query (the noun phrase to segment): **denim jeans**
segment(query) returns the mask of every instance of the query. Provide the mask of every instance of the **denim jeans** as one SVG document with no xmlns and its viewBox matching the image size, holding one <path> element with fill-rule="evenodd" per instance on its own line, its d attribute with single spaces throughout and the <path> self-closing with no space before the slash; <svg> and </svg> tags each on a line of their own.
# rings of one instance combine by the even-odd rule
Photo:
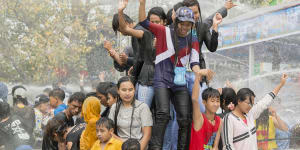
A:
<svg viewBox="0 0 300 150">
<path fill-rule="evenodd" d="M 192 90 L 194 85 L 195 77 L 194 72 L 186 72 L 187 87 L 190 94 L 191 96 L 192 94 Z M 199 92 L 200 92 L 200 96 L 199 97 L 198 102 L 200 106 L 200 110 L 203 114 L 205 111 L 205 107 L 203 103 L 202 102 L 202 94 L 205 89 L 207 89 L 207 87 L 206 83 L 203 83 L 201 88 Z"/>
<path fill-rule="evenodd" d="M 171 119 L 170 119 L 166 129 L 164 137 L 163 150 L 177 150 L 177 146 L 178 132 L 179 127 L 178 126 L 176 118 L 176 113 L 173 104 L 171 104 L 170 109 L 170 111 Z"/>
<path fill-rule="evenodd" d="M 147 104 L 149 107 L 150 109 L 151 107 L 151 106 L 154 96 L 154 88 L 151 86 L 142 85 L 138 83 L 136 85 L 136 95 L 138 100 L 143 102 Z"/>
</svg>

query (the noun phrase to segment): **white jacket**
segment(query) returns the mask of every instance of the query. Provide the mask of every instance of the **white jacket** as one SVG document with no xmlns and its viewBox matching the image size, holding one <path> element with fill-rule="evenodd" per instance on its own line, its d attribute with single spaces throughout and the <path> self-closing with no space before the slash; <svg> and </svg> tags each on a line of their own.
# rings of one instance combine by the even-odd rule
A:
<svg viewBox="0 0 300 150">
<path fill-rule="evenodd" d="M 223 127 L 221 135 L 222 136 L 223 146 L 223 150 L 257 150 L 257 145 L 256 130 L 255 121 L 265 109 L 269 108 L 268 107 L 272 102 L 276 95 L 272 92 L 268 94 L 261 100 L 252 107 L 248 114 L 245 115 L 245 116 L 247 120 L 247 126 L 243 121 L 243 120 L 232 113 L 227 113 L 223 119 Z"/>
</svg>

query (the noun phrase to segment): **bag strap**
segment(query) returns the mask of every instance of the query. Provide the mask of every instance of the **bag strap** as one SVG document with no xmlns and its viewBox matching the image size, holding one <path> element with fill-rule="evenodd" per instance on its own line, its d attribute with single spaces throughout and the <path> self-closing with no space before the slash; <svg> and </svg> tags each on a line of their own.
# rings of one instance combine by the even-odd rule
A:
<svg viewBox="0 0 300 150">
<path fill-rule="evenodd" d="M 174 27 L 172 28 L 169 26 L 171 37 L 172 41 L 175 51 L 174 67 L 175 68 L 178 62 L 179 47 L 178 42 L 178 41 L 175 42 L 174 32 L 176 32 Z M 192 50 L 191 49 L 191 43 L 192 39 L 189 39 L 188 41 L 187 39 L 188 49 L 187 51 L 186 49 L 186 54 L 188 50 Z M 185 37 L 188 38 L 190 37 Z M 190 54 L 191 56 L 191 51 Z"/>
</svg>

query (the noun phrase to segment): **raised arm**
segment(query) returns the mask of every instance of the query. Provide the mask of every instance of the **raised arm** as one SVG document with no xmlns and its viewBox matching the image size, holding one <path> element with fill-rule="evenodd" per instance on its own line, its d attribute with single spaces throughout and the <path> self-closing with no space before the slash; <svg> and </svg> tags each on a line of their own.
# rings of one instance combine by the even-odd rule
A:
<svg viewBox="0 0 300 150">
<path fill-rule="evenodd" d="M 119 19 L 119 27 L 121 32 L 126 34 L 127 35 L 132 36 L 137 38 L 141 38 L 143 37 L 143 33 L 145 33 L 141 30 L 136 30 L 132 28 L 128 27 L 128 26 L 125 21 L 124 17 L 124 13 L 123 12 L 126 7 L 127 7 L 128 1 L 129 0 L 120 0 L 119 5 L 118 13 Z"/>
<path fill-rule="evenodd" d="M 145 8 L 146 0 L 140 0 L 139 15 L 139 22 L 144 22 L 142 21 L 146 20 L 146 15 Z"/>
<path fill-rule="evenodd" d="M 267 109 L 272 102 L 272 101 L 275 97 L 276 96 L 277 96 L 280 90 L 285 84 L 288 77 L 286 74 L 283 74 L 281 78 L 281 81 L 280 82 L 272 92 L 268 94 L 261 100 L 252 107 L 249 113 L 253 115 L 254 119 L 257 119 L 264 110 Z"/>
<path fill-rule="evenodd" d="M 197 74 L 196 75 L 194 85 L 192 91 L 192 97 L 193 113 L 193 121 L 194 129 L 195 131 L 199 131 L 202 127 L 204 119 L 203 118 L 202 114 L 200 110 L 200 105 L 199 107 L 198 99 L 200 94 L 199 90 L 200 92 L 200 81 L 201 75 Z"/>
</svg>

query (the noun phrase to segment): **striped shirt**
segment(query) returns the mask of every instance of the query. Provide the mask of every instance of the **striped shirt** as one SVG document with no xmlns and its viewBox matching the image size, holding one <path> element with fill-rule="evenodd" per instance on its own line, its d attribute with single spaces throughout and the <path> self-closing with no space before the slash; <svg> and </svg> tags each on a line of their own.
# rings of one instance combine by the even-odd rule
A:
<svg viewBox="0 0 300 150">
<path fill-rule="evenodd" d="M 243 120 L 231 112 L 225 115 L 223 122 L 223 129 L 221 134 L 223 143 L 223 150 L 257 150 L 257 146 L 256 129 L 255 121 L 265 109 L 269 108 L 268 107 L 272 102 L 275 97 L 275 93 L 269 93 L 261 100 L 253 106 L 249 113 L 245 115 L 247 121 L 246 125 Z"/>
<path fill-rule="evenodd" d="M 155 68 L 154 83 L 154 87 L 163 88 L 172 88 L 176 86 L 173 82 L 174 76 L 175 49 L 172 41 L 172 37 L 171 32 L 174 32 L 174 29 L 160 25 L 154 24 L 147 20 L 144 21 L 139 23 L 140 25 L 152 32 L 155 36 L 157 40 L 156 45 L 156 51 Z M 196 36 L 192 36 L 190 34 L 185 37 L 178 37 L 178 60 L 176 66 L 179 67 L 184 67 L 189 62 L 192 68 L 195 65 L 199 65 L 199 44 Z M 191 49 L 188 48 L 189 42 L 191 45 Z"/>
</svg>

